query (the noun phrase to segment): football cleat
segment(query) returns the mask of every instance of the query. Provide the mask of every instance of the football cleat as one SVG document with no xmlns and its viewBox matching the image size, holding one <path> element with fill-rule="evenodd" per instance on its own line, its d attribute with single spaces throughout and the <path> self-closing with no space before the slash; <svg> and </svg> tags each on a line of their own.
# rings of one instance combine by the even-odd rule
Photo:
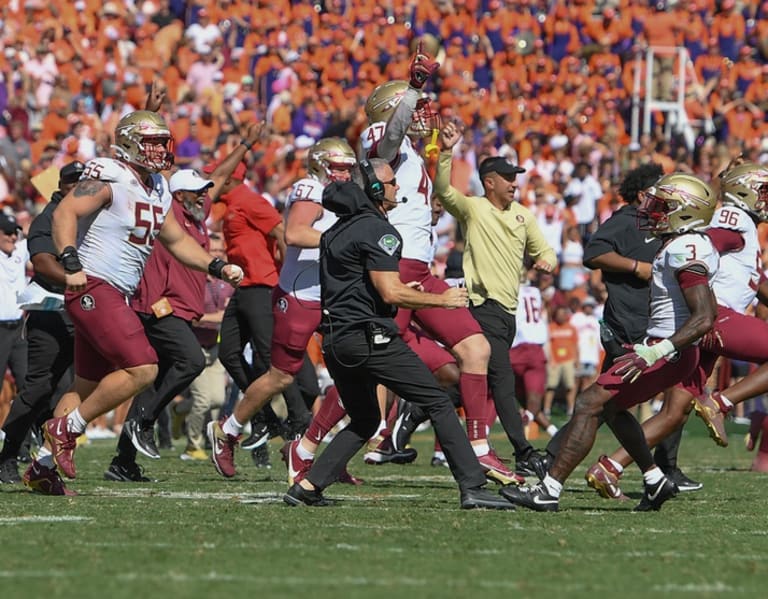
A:
<svg viewBox="0 0 768 599">
<path fill-rule="evenodd" d="M 688 477 L 678 468 L 671 468 L 663 472 L 671 482 L 675 484 L 680 492 L 690 492 L 699 490 L 703 488 L 703 484 L 693 480 Z"/>
<path fill-rule="evenodd" d="M 184 452 L 179 455 L 180 459 L 184 461 L 204 461 L 208 460 L 209 456 L 203 449 L 195 448 L 187 448 Z"/>
<path fill-rule="evenodd" d="M 644 492 L 640 502 L 632 511 L 659 511 L 663 503 L 674 497 L 678 494 L 678 489 L 676 485 L 665 476 L 659 482 L 654 485 L 644 484 Z"/>
<path fill-rule="evenodd" d="M 460 501 L 461 509 L 485 509 L 508 510 L 514 510 L 515 506 L 507 500 L 499 496 L 484 488 L 480 487 L 466 490 L 461 492 Z"/>
<path fill-rule="evenodd" d="M 23 475 L 22 481 L 25 486 L 34 492 L 45 495 L 62 496 L 74 496 L 78 494 L 70 489 L 67 489 L 61 477 L 55 468 L 49 468 L 34 460 Z"/>
<path fill-rule="evenodd" d="M 235 476 L 236 472 L 234 461 L 234 450 L 240 440 L 240 435 L 235 436 L 224 433 L 219 422 L 211 421 L 207 427 L 207 436 L 212 448 L 211 460 L 219 473 L 223 476 L 229 478 Z"/>
<path fill-rule="evenodd" d="M 525 457 L 516 461 L 515 472 L 522 477 L 534 476 L 540 480 L 544 479 L 551 464 L 549 454 L 544 451 L 539 451 L 531 448 Z"/>
<path fill-rule="evenodd" d="M 392 443 L 395 450 L 400 451 L 404 450 L 410 442 L 411 437 L 420 424 L 426 421 L 427 417 L 424 411 L 410 402 L 402 401 L 400 408 L 400 412 L 392 430 Z"/>
<path fill-rule="evenodd" d="M 532 486 L 523 486 L 517 487 L 513 485 L 502 487 L 499 492 L 504 497 L 512 503 L 536 511 L 544 512 L 546 511 L 555 512 L 559 510 L 559 499 L 550 495 L 542 482 Z"/>
<path fill-rule="evenodd" d="M 333 505 L 334 501 L 325 498 L 320 490 L 308 490 L 301 487 L 298 483 L 294 483 L 283 497 L 284 502 L 291 507 L 303 505 L 313 507 L 324 507 Z"/>
<path fill-rule="evenodd" d="M 9 458 L 0 462 L 0 483 L 7 484 L 17 484 L 22 482 L 21 476 L 19 476 L 17 460 L 14 458 Z"/>
<path fill-rule="evenodd" d="M 269 439 L 269 429 L 266 423 L 267 422 L 255 421 L 252 424 L 251 434 L 241 442 L 240 447 L 245 450 L 251 451 L 267 443 Z"/>
<path fill-rule="evenodd" d="M 434 455 L 431 459 L 430 465 L 433 467 L 449 467 L 449 464 L 445 456 Z"/>
<path fill-rule="evenodd" d="M 720 394 L 716 391 L 701 397 L 697 397 L 693 399 L 693 406 L 696 413 L 704 422 L 707 427 L 711 438 L 720 446 L 725 447 L 728 445 L 728 440 L 727 433 L 725 429 L 725 415 L 721 408 L 720 404 L 716 398 Z"/>
<path fill-rule="evenodd" d="M 43 426 L 44 435 L 51 447 L 54 462 L 64 475 L 72 479 L 76 477 L 76 470 L 74 462 L 74 452 L 76 448 L 77 438 L 81 435 L 68 431 L 67 425 L 67 416 L 57 417 L 46 421 Z"/>
<path fill-rule="evenodd" d="M 606 455 L 602 455 L 596 463 L 588 469 L 585 476 L 588 486 L 596 490 L 600 496 L 608 499 L 625 500 L 629 498 L 621 492 L 619 485 L 619 480 L 621 474 L 608 459 Z"/>
<path fill-rule="evenodd" d="M 478 460 L 485 473 L 487 479 L 498 483 L 502 485 L 521 485 L 525 483 L 525 479 L 521 476 L 512 471 L 503 464 L 496 454 L 494 450 L 490 450 L 488 453 L 482 456 L 478 456 Z"/>
<path fill-rule="evenodd" d="M 286 464 L 288 471 L 288 482 L 290 486 L 296 483 L 303 479 L 309 471 L 313 463 L 313 459 L 302 459 L 298 454 L 297 448 L 300 441 L 298 438 L 285 444 L 281 450 L 283 460 Z"/>
<path fill-rule="evenodd" d="M 337 482 L 344 484 L 348 484 L 352 485 L 357 486 L 364 484 L 364 480 L 356 477 L 349 472 L 346 467 L 339 476 Z"/>
<path fill-rule="evenodd" d="M 127 462 L 122 460 L 116 456 L 112 461 L 108 469 L 104 473 L 104 479 L 117 482 L 157 482 L 144 475 L 143 468 L 134 461 Z"/>
<path fill-rule="evenodd" d="M 388 429 L 383 429 L 380 434 L 369 442 L 368 446 L 368 450 L 363 456 L 366 464 L 377 465 L 388 463 L 401 464 L 408 464 L 414 462 L 418 454 L 414 448 L 406 448 L 399 452 L 393 447 L 391 434 Z"/>
<path fill-rule="evenodd" d="M 153 459 L 160 459 L 161 456 L 155 441 L 154 432 L 154 426 L 144 427 L 136 420 L 131 419 L 124 422 L 122 434 L 126 434 L 137 451 L 147 457 Z"/>
</svg>

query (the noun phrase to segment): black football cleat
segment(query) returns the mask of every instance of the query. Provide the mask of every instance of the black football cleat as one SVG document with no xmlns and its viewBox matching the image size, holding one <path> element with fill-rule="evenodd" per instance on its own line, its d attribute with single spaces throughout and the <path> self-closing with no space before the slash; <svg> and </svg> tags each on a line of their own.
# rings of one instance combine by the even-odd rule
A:
<svg viewBox="0 0 768 599">
<path fill-rule="evenodd" d="M 644 492 L 640 502 L 634 509 L 634 511 L 642 512 L 649 511 L 659 511 L 664 502 L 676 496 L 679 491 L 676 485 L 665 476 L 659 482 L 654 485 L 644 484 Z"/>
<path fill-rule="evenodd" d="M 506 510 L 514 510 L 515 506 L 504 498 L 500 498 L 499 496 L 484 488 L 479 487 L 462 491 L 460 501 L 461 509 L 483 509 Z"/>
<path fill-rule="evenodd" d="M 500 494 L 513 504 L 527 508 L 535 511 L 544 512 L 557 512 L 559 509 L 559 499 L 550 495 L 545 486 L 541 483 L 531 486 L 520 486 L 510 485 L 503 487 L 499 490 Z"/>
<path fill-rule="evenodd" d="M 288 491 L 283 497 L 283 501 L 291 507 L 295 506 L 326 507 L 334 504 L 335 502 L 325 498 L 320 490 L 308 490 L 303 488 L 299 483 L 295 483 L 290 487 Z"/>
</svg>

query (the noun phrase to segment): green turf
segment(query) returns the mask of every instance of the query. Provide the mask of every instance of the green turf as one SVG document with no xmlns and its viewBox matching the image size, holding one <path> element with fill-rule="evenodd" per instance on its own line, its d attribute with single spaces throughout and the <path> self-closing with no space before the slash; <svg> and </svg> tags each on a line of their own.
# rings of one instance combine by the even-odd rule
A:
<svg viewBox="0 0 768 599">
<path fill-rule="evenodd" d="M 585 469 L 600 452 L 614 448 L 610 434 L 601 432 L 595 450 L 568 482 L 559 513 L 460 511 L 457 492 L 446 468 L 430 468 L 431 434 L 419 433 L 414 440 L 421 457 L 410 466 L 367 466 L 356 456 L 349 470 L 366 480 L 364 487 L 332 486 L 325 494 L 344 500 L 333 508 L 287 508 L 280 499 L 286 488 L 276 440 L 271 443 L 273 469 L 256 471 L 245 451 L 238 455 L 240 475 L 230 482 L 220 478 L 209 463 L 185 463 L 167 450 L 160 461 L 143 460 L 148 473 L 161 482 L 140 485 L 111 483 L 101 480 L 114 443 L 102 440 L 77 450 L 78 479 L 69 485 L 82 494 L 73 498 L 35 496 L 16 487 L 0 486 L 0 598 L 55 597 L 163 598 L 216 597 L 355 597 L 401 599 L 408 597 L 697 597 L 766 596 L 768 576 L 768 476 L 747 472 L 753 456 L 740 443 L 745 427 L 733 427 L 730 447 L 716 448 L 697 421 L 689 423 L 680 458 L 688 473 L 706 485 L 702 491 L 677 497 L 657 513 L 632 513 L 642 485 L 637 471 L 629 468 L 622 485 L 631 502 L 611 502 L 600 498 L 582 482 Z M 502 456 L 509 455 L 508 445 L 497 432 L 494 436 Z"/>
</svg>

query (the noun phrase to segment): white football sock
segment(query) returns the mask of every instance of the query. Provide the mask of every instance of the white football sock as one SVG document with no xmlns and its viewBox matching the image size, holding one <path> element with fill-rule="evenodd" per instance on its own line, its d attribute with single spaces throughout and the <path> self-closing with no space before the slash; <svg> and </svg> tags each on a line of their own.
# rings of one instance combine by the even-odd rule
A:
<svg viewBox="0 0 768 599">
<path fill-rule="evenodd" d="M 623 466 L 614 460 L 609 457 L 605 457 L 616 469 L 620 474 L 623 473 Z"/>
<path fill-rule="evenodd" d="M 87 423 L 82 417 L 79 411 L 79 408 L 75 408 L 74 410 L 67 415 L 67 429 L 69 432 L 81 434 L 86 429 Z"/>
<path fill-rule="evenodd" d="M 547 474 L 542 482 L 547 490 L 548 494 L 556 498 L 559 498 L 561 494 L 563 486 L 560 482 L 553 478 L 551 475 Z"/>
<path fill-rule="evenodd" d="M 229 435 L 233 436 L 237 436 L 241 434 L 243 429 L 244 425 L 240 423 L 235 419 L 234 414 L 231 414 L 226 420 L 222 426 L 223 432 Z"/>
<path fill-rule="evenodd" d="M 647 471 L 643 473 L 643 478 L 645 483 L 649 485 L 655 485 L 664 478 L 664 474 L 658 466 L 654 466 L 654 467 Z"/>
<path fill-rule="evenodd" d="M 485 442 L 476 444 L 472 444 L 472 447 L 476 456 L 480 457 L 485 455 L 489 453 L 490 449 L 489 445 L 486 440 Z"/>
</svg>

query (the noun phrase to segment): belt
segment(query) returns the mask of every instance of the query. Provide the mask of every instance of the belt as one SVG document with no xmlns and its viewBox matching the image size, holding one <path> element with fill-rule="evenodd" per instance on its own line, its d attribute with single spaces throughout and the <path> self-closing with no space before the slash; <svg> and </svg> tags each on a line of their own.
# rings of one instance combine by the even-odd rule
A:
<svg viewBox="0 0 768 599">
<path fill-rule="evenodd" d="M 18 319 L 16 320 L 6 320 L 0 321 L 0 328 L 9 329 L 14 329 L 18 327 L 23 323 L 23 319 Z"/>
</svg>

